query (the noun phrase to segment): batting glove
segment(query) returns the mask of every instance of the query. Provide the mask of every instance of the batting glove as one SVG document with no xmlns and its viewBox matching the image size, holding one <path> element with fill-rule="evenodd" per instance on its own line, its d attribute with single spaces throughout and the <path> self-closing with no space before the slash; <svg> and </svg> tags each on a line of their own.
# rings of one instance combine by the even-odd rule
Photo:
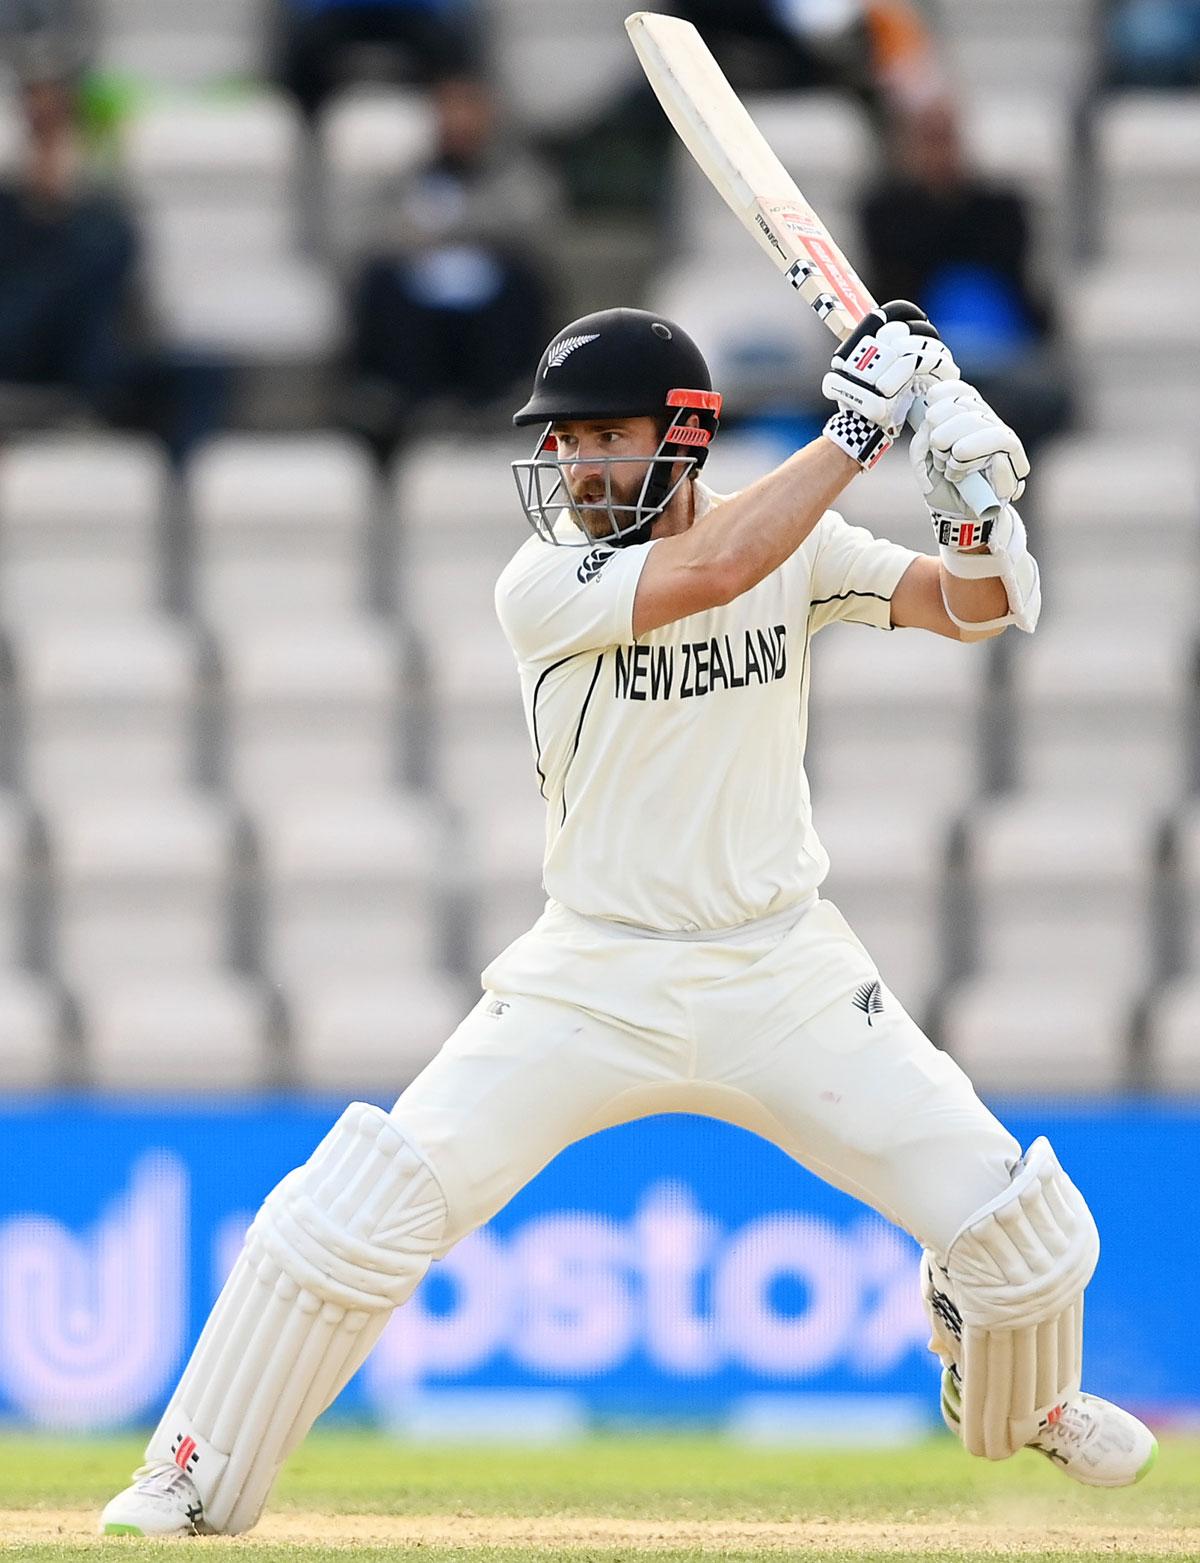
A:
<svg viewBox="0 0 1200 1563">
<path fill-rule="evenodd" d="M 1015 503 L 1023 492 L 1030 467 L 1023 445 L 1015 432 L 1000 420 L 974 387 L 960 380 L 935 384 L 926 392 L 926 412 L 910 444 L 910 459 L 943 544 L 959 546 L 948 537 L 943 539 L 940 519 L 969 521 L 974 518 L 956 488 L 969 473 L 982 473 L 1002 506 Z M 981 540 L 971 531 L 976 543 Z"/>
<path fill-rule="evenodd" d="M 947 348 L 922 310 L 907 301 L 894 301 L 869 312 L 839 348 L 822 383 L 823 394 L 838 403 L 839 411 L 827 423 L 823 433 L 865 467 L 873 466 L 891 444 L 904 423 L 914 400 L 934 381 L 956 378 L 959 373 Z"/>
</svg>

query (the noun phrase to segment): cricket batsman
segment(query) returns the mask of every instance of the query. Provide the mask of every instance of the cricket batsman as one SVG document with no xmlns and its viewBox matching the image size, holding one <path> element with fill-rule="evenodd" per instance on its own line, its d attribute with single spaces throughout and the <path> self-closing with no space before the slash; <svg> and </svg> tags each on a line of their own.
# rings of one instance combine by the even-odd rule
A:
<svg viewBox="0 0 1200 1563">
<path fill-rule="evenodd" d="M 1044 1137 L 1023 1149 L 903 1009 L 834 905 L 818 893 L 829 864 L 814 829 L 803 766 L 810 637 L 837 620 L 974 641 L 1037 625 L 1040 579 L 1016 508 L 1029 468 L 1019 438 L 959 376 L 948 349 L 918 307 L 898 301 L 871 312 L 836 352 L 822 389 L 837 406 L 820 436 L 742 493 L 722 498 L 700 480 L 722 407 L 701 352 L 678 324 L 635 309 L 605 309 L 566 326 L 547 347 L 517 424 L 538 430 L 534 457 L 513 466 L 533 533 L 500 576 L 495 604 L 517 662 L 546 820 L 544 916 L 484 971 L 482 999 L 392 1109 L 352 1103 L 310 1157 L 267 1196 L 131 1485 L 103 1510 L 102 1531 L 151 1535 L 246 1532 L 258 1521 L 280 1467 L 358 1368 L 433 1261 L 491 1217 L 568 1143 L 610 1126 L 662 1111 L 709 1114 L 764 1136 L 820 1177 L 879 1211 L 923 1245 L 922 1290 L 942 1371 L 942 1415 L 970 1453 L 996 1461 L 1033 1448 L 1084 1485 L 1133 1484 L 1155 1459 L 1155 1438 L 1132 1414 L 1081 1390 L 1083 1295 L 1099 1256 L 1089 1207 Z M 909 452 L 933 525 L 937 553 L 922 556 L 849 525 L 830 507 L 856 475 L 884 455 L 919 397 L 925 409 Z M 980 473 L 1001 503 L 982 521 L 962 503 L 957 485 Z"/>
</svg>

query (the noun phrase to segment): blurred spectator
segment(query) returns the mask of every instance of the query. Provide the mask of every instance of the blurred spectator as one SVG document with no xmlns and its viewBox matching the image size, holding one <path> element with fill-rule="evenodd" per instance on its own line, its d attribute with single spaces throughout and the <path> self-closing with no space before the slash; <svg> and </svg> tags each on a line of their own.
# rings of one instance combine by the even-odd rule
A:
<svg viewBox="0 0 1200 1563">
<path fill-rule="evenodd" d="M 681 0 L 680 12 L 699 29 L 738 89 L 790 89 L 842 85 L 867 93 L 871 79 L 870 37 L 865 7 L 860 0 L 746 0 L 731 6 L 724 0 Z"/>
<path fill-rule="evenodd" d="M 389 73 L 407 81 L 429 83 L 479 74 L 481 53 L 473 0 L 281 0 L 280 79 L 309 118 L 314 117 L 327 97 L 340 85 L 363 74 L 376 75 L 375 69 L 362 69 L 365 60 L 386 62 Z"/>
<path fill-rule="evenodd" d="M 877 297 L 908 297 L 924 307 L 951 345 L 964 376 L 977 384 L 999 412 L 1031 443 L 1065 425 L 1069 411 L 1063 374 L 1055 352 L 1051 314 L 1031 283 L 1029 206 L 1018 189 L 987 181 L 967 167 L 956 112 L 946 99 L 937 99 L 901 118 L 895 169 L 866 194 L 861 212 L 867 279 Z"/>
<path fill-rule="evenodd" d="M 67 387 L 98 413 L 110 412 L 128 371 L 122 331 L 130 302 L 138 245 L 131 216 L 117 196 L 89 183 L 75 124 L 76 92 L 71 82 L 55 79 L 26 82 L 21 93 L 27 135 L 26 160 L 15 181 L 0 188 L 0 380 L 26 385 Z"/>
<path fill-rule="evenodd" d="M 1107 0 L 1105 34 L 1105 82 L 1109 86 L 1181 88 L 1200 86 L 1200 0 Z"/>
<path fill-rule="evenodd" d="M 933 40 L 922 16 L 910 0 L 743 0 L 735 6 L 724 0 L 681 0 L 681 12 L 699 28 L 737 87 L 748 90 L 841 87 L 856 93 L 871 106 L 911 102 L 928 95 L 941 81 Z"/>
<path fill-rule="evenodd" d="M 366 263 L 354 293 L 354 419 L 383 453 L 402 434 L 408 417 L 438 400 L 483 409 L 533 372 L 548 328 L 547 259 L 558 224 L 558 191 L 552 175 L 539 161 L 498 134 L 496 105 L 490 89 L 480 81 L 446 80 L 433 89 L 438 128 L 437 153 L 387 201 L 386 236 L 380 252 Z"/>
<path fill-rule="evenodd" d="M 18 424 L 87 414 L 100 419 L 148 429 L 164 438 L 177 460 L 218 425 L 226 398 L 226 375 L 220 365 L 171 357 L 142 342 L 138 331 L 136 276 L 140 248 L 133 216 L 119 193 L 96 182 L 89 170 L 79 129 L 77 84 L 68 75 L 46 73 L 63 62 L 42 50 L 25 54 L 23 63 L 34 74 L 21 85 L 21 98 L 27 138 L 22 166 L 12 181 L 0 186 L 0 381 L 10 387 L 5 414 Z"/>
</svg>

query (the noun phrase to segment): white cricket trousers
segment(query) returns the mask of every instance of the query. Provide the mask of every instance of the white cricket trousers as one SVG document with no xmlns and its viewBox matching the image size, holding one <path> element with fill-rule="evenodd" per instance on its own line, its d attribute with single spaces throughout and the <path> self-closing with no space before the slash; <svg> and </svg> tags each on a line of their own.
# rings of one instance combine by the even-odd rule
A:
<svg viewBox="0 0 1200 1563">
<path fill-rule="evenodd" d="M 827 1182 L 865 1202 L 941 1255 L 965 1220 L 1006 1187 L 1021 1147 L 978 1098 L 963 1071 L 925 1036 L 879 979 L 873 962 L 832 902 L 814 899 L 805 909 L 712 939 L 656 937 L 579 916 L 551 901 L 541 919 L 483 972 L 484 997 L 393 1107 L 392 1116 L 428 1161 L 445 1194 L 449 1215 L 443 1252 L 498 1211 L 565 1146 L 598 1130 L 659 1112 L 689 1112 L 721 1119 L 760 1134 Z"/>
</svg>

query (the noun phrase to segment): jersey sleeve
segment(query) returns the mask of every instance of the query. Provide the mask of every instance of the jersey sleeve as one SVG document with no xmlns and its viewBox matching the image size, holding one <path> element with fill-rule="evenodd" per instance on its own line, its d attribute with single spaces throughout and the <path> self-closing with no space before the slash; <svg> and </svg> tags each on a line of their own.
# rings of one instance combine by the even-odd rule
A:
<svg viewBox="0 0 1200 1563">
<path fill-rule="evenodd" d="M 828 512 L 819 525 L 811 578 L 810 623 L 814 631 L 838 620 L 868 624 L 885 629 L 891 628 L 891 598 L 900 580 L 918 554 L 907 548 L 875 536 L 865 528 L 850 525 L 836 512 Z"/>
<path fill-rule="evenodd" d="M 536 542 L 527 543 L 502 574 L 496 586 L 495 607 L 502 627 L 519 660 L 528 663 L 549 662 L 587 650 L 632 642 L 633 607 L 640 575 L 654 542 L 617 549 L 600 545 L 587 549 Z"/>
</svg>

